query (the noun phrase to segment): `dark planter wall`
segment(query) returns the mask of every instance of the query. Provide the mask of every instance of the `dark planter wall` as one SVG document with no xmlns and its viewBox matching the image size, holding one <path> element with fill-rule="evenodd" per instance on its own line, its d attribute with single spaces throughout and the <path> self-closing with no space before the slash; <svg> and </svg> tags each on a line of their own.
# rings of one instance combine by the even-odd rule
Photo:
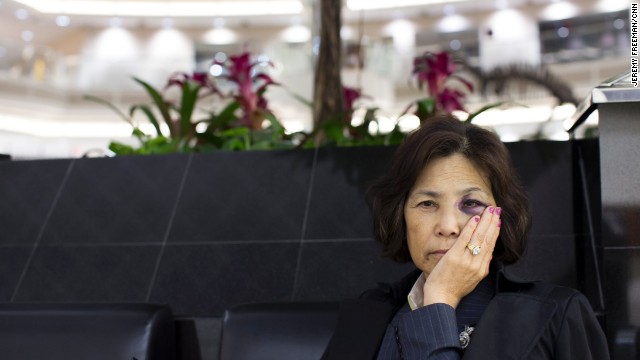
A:
<svg viewBox="0 0 640 360">
<path fill-rule="evenodd" d="M 379 257 L 380 248 L 372 239 L 370 217 L 363 195 L 367 184 L 383 170 L 394 148 L 323 148 L 315 150 L 280 151 L 37 161 L 0 161 L 0 302 L 156 302 L 169 304 L 178 316 L 220 316 L 225 308 L 240 302 L 274 301 L 338 300 L 356 295 L 380 281 L 392 281 L 409 270 L 411 265 L 399 265 Z M 507 144 L 533 200 L 534 220 L 527 256 L 512 269 L 524 276 L 575 286 L 580 273 L 577 266 L 573 210 L 572 144 L 564 142 L 524 142 Z"/>
</svg>

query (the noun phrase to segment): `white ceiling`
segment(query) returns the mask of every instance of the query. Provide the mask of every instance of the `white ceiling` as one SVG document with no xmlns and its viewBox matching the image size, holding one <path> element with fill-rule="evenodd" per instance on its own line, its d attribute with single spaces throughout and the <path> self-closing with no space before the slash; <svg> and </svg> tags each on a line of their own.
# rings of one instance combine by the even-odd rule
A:
<svg viewBox="0 0 640 360">
<path fill-rule="evenodd" d="M 632 0 L 465 0 L 449 2 L 438 0 L 423 0 L 427 1 L 436 1 L 440 3 L 428 5 L 400 7 L 390 9 L 353 11 L 345 7 L 343 14 L 343 23 L 355 23 L 361 19 L 368 21 L 388 21 L 404 18 L 420 18 L 435 21 L 448 13 L 454 13 L 472 16 L 495 11 L 506 6 L 517 8 L 522 11 L 529 12 L 534 17 L 539 17 L 544 8 L 554 3 L 563 2 L 573 5 L 577 10 L 577 14 L 585 14 L 604 11 L 603 5 L 622 9 L 629 6 Z M 13 0 L 0 0 L 0 44 L 9 43 L 17 44 L 21 42 L 21 33 L 26 30 L 34 32 L 33 45 L 44 46 L 60 37 L 69 28 L 82 27 L 108 27 L 113 18 L 113 13 L 100 16 L 91 15 L 70 15 L 70 24 L 68 28 L 60 27 L 55 25 L 56 17 L 61 14 L 44 14 L 26 6 L 21 2 Z M 300 1 L 303 10 L 298 14 L 253 16 L 224 16 L 225 26 L 235 28 L 274 26 L 283 27 L 295 24 L 311 24 L 313 3 L 319 0 L 285 0 L 289 1 Z M 131 16 L 120 18 L 122 26 L 133 28 L 160 28 L 167 21 L 165 16 Z M 215 16 L 184 16 L 182 17 L 172 17 L 171 21 L 176 28 L 191 29 L 195 28 L 202 29 L 212 28 Z M 188 1 L 164 0 L 135 0 L 141 6 L 156 6 L 160 3 L 175 5 L 177 3 L 200 3 L 204 6 L 225 2 L 247 5 L 249 0 L 192 0 Z M 83 0 L 87 3 L 108 3 L 116 7 L 127 0 Z M 18 9 L 25 9 L 29 17 L 22 20 L 15 17 Z M 279 0 L 250 0 L 256 3 L 272 3 Z M 64 2 L 69 0 L 43 0 Z M 387 1 L 397 3 L 404 0 Z"/>
</svg>

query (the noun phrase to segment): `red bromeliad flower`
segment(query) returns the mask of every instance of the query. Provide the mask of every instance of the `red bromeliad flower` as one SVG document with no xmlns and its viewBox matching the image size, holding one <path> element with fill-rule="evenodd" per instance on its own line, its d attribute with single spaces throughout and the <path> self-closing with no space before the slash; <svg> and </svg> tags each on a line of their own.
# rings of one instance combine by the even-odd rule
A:
<svg viewBox="0 0 640 360">
<path fill-rule="evenodd" d="M 260 130 L 262 127 L 262 121 L 264 118 L 264 112 L 268 112 L 268 103 L 264 95 L 267 86 L 278 83 L 273 81 L 271 77 L 264 73 L 252 74 L 252 68 L 262 62 L 251 62 L 249 52 L 245 52 L 237 56 L 230 56 L 229 60 L 227 64 L 216 61 L 215 63 L 226 68 L 227 73 L 224 77 L 237 85 L 237 93 L 233 96 L 240 104 L 244 114 L 240 120 L 241 124 L 255 130 Z M 253 86 L 259 82 L 263 82 L 257 88 Z"/>
<path fill-rule="evenodd" d="M 438 105 L 448 113 L 451 113 L 455 110 L 465 110 L 461 102 L 461 101 L 466 95 L 458 90 L 445 88 L 439 95 L 438 93 L 437 101 Z"/>
<path fill-rule="evenodd" d="M 366 118 L 364 124 L 353 126 L 352 121 L 355 108 L 355 102 L 362 98 L 370 98 L 369 96 L 363 95 L 362 90 L 358 88 L 354 88 L 342 85 L 342 90 L 344 115 L 343 120 L 348 130 L 349 135 L 354 138 L 360 137 L 364 137 L 363 129 L 364 127 L 364 132 L 368 132 L 368 124 Z M 368 114 L 371 109 L 367 109 L 367 114 Z"/>
<path fill-rule="evenodd" d="M 171 75 L 165 87 L 165 90 L 173 86 L 182 87 L 186 81 L 191 81 L 199 85 L 203 88 L 209 91 L 201 95 L 201 97 L 207 96 L 216 93 L 220 93 L 213 81 L 209 78 L 208 73 L 204 72 L 196 72 L 190 75 L 186 73 L 182 72 L 178 72 Z"/>
<path fill-rule="evenodd" d="M 360 89 L 353 88 L 342 85 L 342 89 L 343 101 L 343 106 L 345 113 L 347 113 L 350 120 L 350 114 L 354 111 L 354 107 L 355 101 L 362 97 L 362 93 Z"/>
<path fill-rule="evenodd" d="M 429 93 L 436 101 L 436 109 L 443 110 L 449 113 L 454 110 L 463 110 L 462 101 L 466 95 L 460 91 L 448 88 L 446 86 L 449 79 L 455 79 L 461 82 L 469 91 L 473 90 L 472 84 L 458 75 L 454 74 L 456 70 L 456 65 L 448 52 L 432 53 L 428 52 L 415 58 L 413 73 L 417 76 L 419 86 L 421 89 L 426 81 Z"/>
</svg>

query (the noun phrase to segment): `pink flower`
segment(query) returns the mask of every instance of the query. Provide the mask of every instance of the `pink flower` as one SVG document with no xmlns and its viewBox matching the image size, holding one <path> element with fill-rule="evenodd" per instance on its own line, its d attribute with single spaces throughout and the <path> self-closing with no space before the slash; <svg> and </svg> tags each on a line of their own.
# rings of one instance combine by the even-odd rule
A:
<svg viewBox="0 0 640 360">
<path fill-rule="evenodd" d="M 203 88 L 207 89 L 209 91 L 201 96 L 206 96 L 215 93 L 219 93 L 217 88 L 213 81 L 211 80 L 206 72 L 196 72 L 190 75 L 190 74 L 182 72 L 178 72 L 171 75 L 165 87 L 165 90 L 170 87 L 175 86 L 182 87 L 186 81 L 191 81 L 198 84 Z"/>
<path fill-rule="evenodd" d="M 226 64 L 217 61 L 214 63 L 226 67 L 227 73 L 224 77 L 237 85 L 237 92 L 234 96 L 239 103 L 243 111 L 243 114 L 240 120 L 241 124 L 255 130 L 261 129 L 264 112 L 268 111 L 266 98 L 263 96 L 267 86 L 278 83 L 273 81 L 271 77 L 264 73 L 260 73 L 252 75 L 253 67 L 261 63 L 259 62 L 251 62 L 250 57 L 250 52 L 245 52 L 237 56 L 230 56 L 229 60 Z M 261 82 L 259 86 L 254 86 Z"/>
<path fill-rule="evenodd" d="M 362 93 L 360 89 L 351 88 L 343 85 L 342 88 L 343 101 L 343 105 L 345 112 L 350 114 L 353 112 L 354 108 L 355 101 L 362 97 Z"/>
<path fill-rule="evenodd" d="M 457 90 L 451 89 L 444 89 L 441 93 L 437 95 L 436 101 L 439 107 L 449 113 L 455 110 L 465 110 L 461 102 L 464 98 L 465 94 Z"/>
<path fill-rule="evenodd" d="M 427 82 L 430 94 L 434 95 L 440 92 L 449 76 L 453 74 L 456 69 L 455 63 L 451 59 L 451 55 L 447 52 L 434 53 L 426 53 L 423 55 L 414 59 L 414 74 L 416 74 L 420 83 Z"/>
<path fill-rule="evenodd" d="M 467 95 L 459 90 L 448 88 L 447 85 L 450 79 L 455 79 L 462 83 L 467 90 L 472 91 L 473 87 L 471 83 L 459 76 L 455 74 L 456 69 L 456 65 L 449 52 L 432 53 L 428 52 L 415 58 L 413 72 L 417 78 L 420 89 L 427 83 L 429 94 L 436 100 L 436 109 L 445 111 L 449 113 L 454 110 L 463 110 L 462 102 Z"/>
</svg>

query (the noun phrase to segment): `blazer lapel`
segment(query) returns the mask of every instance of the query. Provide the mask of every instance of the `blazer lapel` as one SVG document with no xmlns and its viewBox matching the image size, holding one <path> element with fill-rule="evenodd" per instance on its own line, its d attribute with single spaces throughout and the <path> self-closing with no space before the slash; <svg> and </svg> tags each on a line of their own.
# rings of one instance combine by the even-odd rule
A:
<svg viewBox="0 0 640 360">
<path fill-rule="evenodd" d="M 556 304 L 552 301 L 539 298 L 520 293 L 500 293 L 495 296 L 489 304 L 479 321 L 464 354 L 464 360 L 483 359 L 523 359 L 537 343 L 556 310 Z M 513 314 L 507 317 L 503 314 Z"/>
</svg>

